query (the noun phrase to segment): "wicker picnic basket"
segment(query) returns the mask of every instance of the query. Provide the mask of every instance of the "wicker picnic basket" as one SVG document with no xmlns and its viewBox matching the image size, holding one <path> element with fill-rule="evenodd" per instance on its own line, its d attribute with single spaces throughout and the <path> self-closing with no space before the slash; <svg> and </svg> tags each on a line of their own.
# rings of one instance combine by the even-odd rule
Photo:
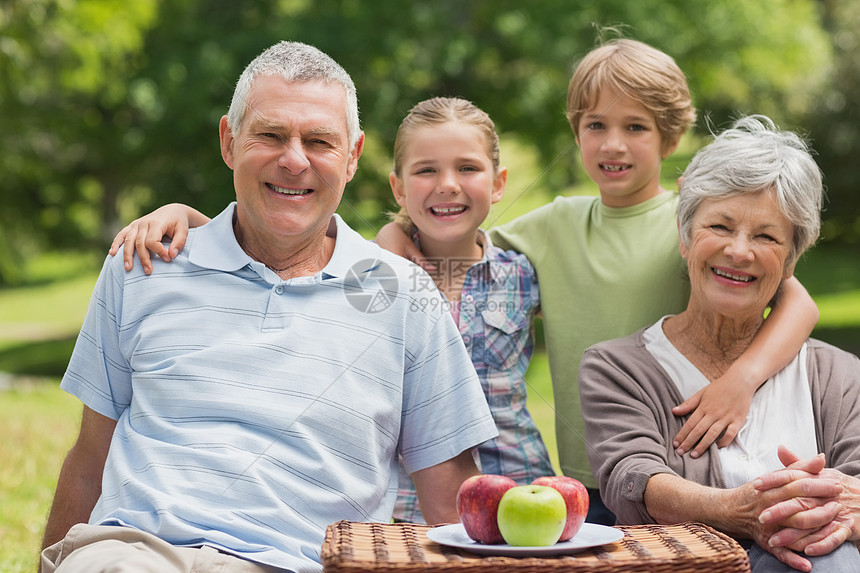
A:
<svg viewBox="0 0 860 573">
<path fill-rule="evenodd" d="M 732 573 L 749 571 L 749 561 L 743 548 L 731 538 L 707 526 L 692 522 L 669 526 L 618 526 L 626 534 L 620 541 L 570 555 L 538 558 L 531 557 L 521 558 L 475 555 L 466 551 L 439 545 L 429 540 L 424 533 L 431 527 L 426 525 L 363 523 L 340 521 L 328 526 L 322 549 L 324 573 L 406 572 L 437 573 L 481 572 L 506 573 L 559 573 L 563 572 L 616 573 Z"/>
</svg>

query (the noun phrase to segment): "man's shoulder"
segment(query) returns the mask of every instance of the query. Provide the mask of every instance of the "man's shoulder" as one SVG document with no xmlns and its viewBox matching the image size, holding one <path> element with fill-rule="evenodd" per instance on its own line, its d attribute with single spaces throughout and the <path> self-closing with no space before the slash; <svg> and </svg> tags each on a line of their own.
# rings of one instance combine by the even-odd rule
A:
<svg viewBox="0 0 860 573">
<path fill-rule="evenodd" d="M 366 239 L 339 220 L 338 225 L 338 240 L 340 244 L 336 250 L 336 260 L 332 261 L 328 269 L 332 275 L 342 278 L 337 282 L 350 292 L 356 292 L 358 297 L 371 292 L 392 303 L 399 301 L 408 310 L 413 310 L 417 307 L 431 309 L 443 306 L 436 300 L 441 297 L 432 278 L 424 269 L 408 260 L 384 249 L 375 243 Z M 427 304 L 418 304 L 416 300 L 427 301 Z"/>
<path fill-rule="evenodd" d="M 339 234 L 338 241 L 344 240 L 344 247 L 345 263 L 339 263 L 348 265 L 349 272 L 362 273 L 371 272 L 377 275 L 382 274 L 387 274 L 398 280 L 405 280 L 413 278 L 417 274 L 427 274 L 421 267 L 404 258 L 384 249 L 374 242 L 366 239 L 350 228 L 348 233 L 341 233 L 344 227 L 339 227 Z"/>
</svg>

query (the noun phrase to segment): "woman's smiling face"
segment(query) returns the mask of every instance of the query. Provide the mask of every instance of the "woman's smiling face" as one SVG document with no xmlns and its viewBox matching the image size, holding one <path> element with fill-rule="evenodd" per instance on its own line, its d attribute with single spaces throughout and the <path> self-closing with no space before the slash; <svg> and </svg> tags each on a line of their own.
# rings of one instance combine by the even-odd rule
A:
<svg viewBox="0 0 860 573">
<path fill-rule="evenodd" d="M 681 243 L 681 254 L 687 260 L 692 290 L 691 302 L 718 314 L 741 319 L 761 316 L 783 280 L 792 274 L 793 270 L 787 264 L 795 227 L 782 213 L 772 191 L 767 190 L 715 200 L 703 200 L 695 212 L 689 244 Z"/>
</svg>

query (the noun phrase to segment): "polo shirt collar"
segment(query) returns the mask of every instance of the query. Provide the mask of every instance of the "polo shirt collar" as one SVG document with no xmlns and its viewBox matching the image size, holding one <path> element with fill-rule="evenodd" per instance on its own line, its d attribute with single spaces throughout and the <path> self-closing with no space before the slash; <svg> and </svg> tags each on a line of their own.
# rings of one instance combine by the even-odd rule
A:
<svg viewBox="0 0 860 573">
<path fill-rule="evenodd" d="M 348 226 L 339 215 L 335 214 L 332 218 L 327 235 L 336 237 L 335 248 L 331 258 L 322 271 L 323 279 L 339 277 L 344 277 L 350 269 L 359 273 L 365 272 L 377 265 L 380 258 L 381 250 L 375 243 L 365 239 L 357 232 Z"/>
<path fill-rule="evenodd" d="M 189 262 L 201 267 L 226 272 L 234 272 L 248 265 L 252 260 L 244 251 L 238 243 L 233 232 L 233 219 L 237 202 L 232 202 L 218 215 L 206 224 L 191 231 L 189 235 Z"/>
<path fill-rule="evenodd" d="M 233 229 L 233 221 L 236 205 L 235 200 L 208 223 L 191 231 L 188 242 L 189 254 L 189 261 L 197 266 L 225 272 L 234 272 L 246 266 L 256 263 L 238 244 Z M 327 234 L 335 238 L 335 249 L 329 262 L 317 276 L 324 280 L 330 278 L 346 276 L 347 271 L 362 260 L 376 261 L 379 257 L 379 248 L 349 227 L 336 213 L 331 220 Z"/>
</svg>

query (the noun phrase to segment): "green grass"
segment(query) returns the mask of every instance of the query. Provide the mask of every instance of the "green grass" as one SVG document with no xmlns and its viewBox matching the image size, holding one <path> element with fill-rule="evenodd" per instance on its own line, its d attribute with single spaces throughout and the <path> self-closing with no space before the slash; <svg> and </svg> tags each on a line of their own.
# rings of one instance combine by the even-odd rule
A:
<svg viewBox="0 0 860 573">
<path fill-rule="evenodd" d="M 548 361 L 546 353 L 538 348 L 533 356 L 526 377 L 528 392 L 527 407 L 539 430 L 549 452 L 552 463 L 556 473 L 560 473 L 555 426 L 555 409 Z"/>
<path fill-rule="evenodd" d="M 80 328 L 87 309 L 89 299 L 98 274 L 98 266 L 90 264 L 79 268 L 76 264 L 74 272 L 56 272 L 54 280 L 48 283 L 41 278 L 41 271 L 32 273 L 30 285 L 14 288 L 0 289 L 0 350 L 32 341 L 50 340 L 75 336 Z M 43 263 L 34 262 L 33 267 L 41 267 Z M 0 361 L 0 371 L 6 371 L 3 366 Z M 50 255 L 47 259 L 54 260 Z"/>
<path fill-rule="evenodd" d="M 40 383 L 17 385 L 15 389 L 0 392 L 0 457 L 0 525 L 0 573 L 15 573 L 35 570 L 44 525 L 51 502 L 61 464 L 74 439 L 80 418 L 81 407 L 78 400 L 61 391 L 56 383 Z"/>
</svg>

